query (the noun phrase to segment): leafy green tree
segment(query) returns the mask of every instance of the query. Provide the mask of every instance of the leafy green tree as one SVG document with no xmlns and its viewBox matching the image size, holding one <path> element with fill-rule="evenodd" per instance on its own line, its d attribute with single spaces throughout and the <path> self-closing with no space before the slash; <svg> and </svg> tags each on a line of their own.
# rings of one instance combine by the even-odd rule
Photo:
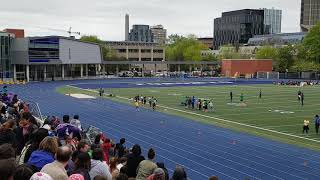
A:
<svg viewBox="0 0 320 180">
<path fill-rule="evenodd" d="M 320 22 L 312 28 L 306 36 L 303 42 L 303 44 L 306 50 L 307 58 L 313 61 L 315 61 L 319 62 L 320 60 Z"/>
<path fill-rule="evenodd" d="M 294 63 L 294 56 L 295 52 L 293 47 L 291 46 L 285 46 L 283 47 L 278 49 L 276 59 L 275 57 L 274 67 L 276 71 L 285 72 L 291 68 L 291 67 Z"/>
<path fill-rule="evenodd" d="M 99 44 L 103 42 L 96 36 L 94 35 L 85 35 L 81 37 L 80 40 L 81 41 L 85 42 L 98 43 Z"/>
<path fill-rule="evenodd" d="M 185 37 L 177 35 L 173 35 L 169 36 L 169 45 L 167 45 L 166 50 L 166 59 L 170 61 L 170 60 L 175 61 L 182 61 L 189 60 L 198 61 L 202 60 L 201 53 L 202 50 L 208 50 L 208 48 L 203 44 L 198 41 L 194 35 L 190 35 L 187 37 Z"/>
<path fill-rule="evenodd" d="M 237 59 L 241 58 L 241 55 L 237 52 L 237 48 L 231 45 L 224 45 L 226 46 L 222 46 L 220 49 L 219 59 Z"/>
<path fill-rule="evenodd" d="M 266 46 L 259 48 L 256 53 L 256 59 L 275 59 L 277 56 L 277 49 L 270 46 Z"/>
<path fill-rule="evenodd" d="M 85 35 L 80 38 L 80 41 L 85 42 L 95 43 L 99 44 L 99 45 L 101 49 L 102 56 L 104 60 L 113 60 L 120 59 L 116 56 L 116 52 L 112 49 L 110 47 L 106 46 L 106 44 L 96 36 L 94 35 Z"/>
</svg>

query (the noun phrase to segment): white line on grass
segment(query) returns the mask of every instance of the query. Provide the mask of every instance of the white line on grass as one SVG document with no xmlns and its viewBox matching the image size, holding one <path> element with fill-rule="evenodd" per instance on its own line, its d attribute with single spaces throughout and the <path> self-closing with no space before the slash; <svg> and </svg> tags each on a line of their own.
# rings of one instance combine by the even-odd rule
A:
<svg viewBox="0 0 320 180">
<path fill-rule="evenodd" d="M 214 119 L 219 121 L 226 122 L 243 126 L 248 127 L 265 131 L 279 134 L 291 137 L 302 139 L 315 142 L 320 143 L 320 141 L 318 140 L 307 138 L 295 135 L 288 133 L 281 132 L 273 130 L 260 127 L 246 124 L 232 121 L 225 119 L 219 118 L 217 117 L 204 115 L 192 112 L 190 112 L 182 110 L 169 107 L 160 105 L 156 105 L 159 107 L 176 111 L 189 114 L 198 116 L 207 118 Z M 91 92 L 97 93 L 99 92 L 91 89 L 85 89 L 69 85 L 67 85 L 67 86 L 78 89 Z M 129 99 L 124 97 L 118 96 L 116 96 L 117 98 L 122 99 L 128 100 Z"/>
</svg>

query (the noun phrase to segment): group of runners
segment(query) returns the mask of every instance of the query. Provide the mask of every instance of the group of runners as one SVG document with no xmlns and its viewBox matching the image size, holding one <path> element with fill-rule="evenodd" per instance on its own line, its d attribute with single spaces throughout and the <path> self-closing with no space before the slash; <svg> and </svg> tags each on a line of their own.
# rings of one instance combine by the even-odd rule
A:
<svg viewBox="0 0 320 180">
<path fill-rule="evenodd" d="M 155 109 L 157 104 L 157 100 L 156 98 L 152 96 L 153 97 L 149 97 L 137 95 L 137 96 L 134 97 L 134 104 L 136 108 L 137 111 L 139 111 L 140 104 L 141 105 L 146 105 L 147 103 L 148 100 L 149 106 L 150 108 L 151 106 L 154 111 Z"/>
</svg>

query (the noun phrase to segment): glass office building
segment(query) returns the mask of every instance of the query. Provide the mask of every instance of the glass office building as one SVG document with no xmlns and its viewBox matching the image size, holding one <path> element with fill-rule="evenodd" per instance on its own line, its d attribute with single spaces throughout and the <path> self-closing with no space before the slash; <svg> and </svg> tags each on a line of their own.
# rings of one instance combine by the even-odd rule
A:
<svg viewBox="0 0 320 180">
<path fill-rule="evenodd" d="M 242 9 L 244 10 L 240 10 L 222 13 L 222 17 L 214 19 L 214 48 L 219 50 L 220 46 L 231 44 L 236 45 L 247 43 L 249 39 L 256 35 L 260 35 L 264 34 L 265 30 L 264 21 L 264 10 L 246 9 Z"/>
<path fill-rule="evenodd" d="M 281 10 L 273 9 L 263 9 L 264 11 L 264 17 L 265 33 L 263 34 L 277 34 L 281 33 L 281 26 L 282 16 L 282 12 Z"/>
<path fill-rule="evenodd" d="M 11 54 L 10 50 L 13 37 L 15 36 L 11 34 L 4 32 L 0 32 L 0 65 L 1 63 L 0 70 L 0 79 L 3 80 L 8 78 L 12 78 L 12 67 L 10 54 Z"/>
<path fill-rule="evenodd" d="M 312 26 L 313 26 L 319 22 L 320 22 L 320 0 L 301 0 L 301 15 L 300 22 L 301 30 L 304 32 L 309 31 Z"/>
</svg>

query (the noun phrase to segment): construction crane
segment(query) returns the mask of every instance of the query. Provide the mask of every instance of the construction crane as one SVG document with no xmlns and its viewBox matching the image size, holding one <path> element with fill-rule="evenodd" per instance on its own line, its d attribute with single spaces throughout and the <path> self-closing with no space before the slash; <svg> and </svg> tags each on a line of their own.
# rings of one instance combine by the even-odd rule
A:
<svg viewBox="0 0 320 180">
<path fill-rule="evenodd" d="M 69 27 L 69 31 L 67 31 L 69 35 L 70 38 L 71 36 L 71 34 L 75 34 L 80 35 L 80 32 L 74 32 L 72 31 L 72 27 Z"/>
<path fill-rule="evenodd" d="M 74 32 L 72 31 L 72 27 L 69 27 L 69 30 L 65 30 L 53 28 L 38 26 L 36 26 L 36 28 L 49 30 L 52 31 L 59 32 L 68 33 L 70 38 L 71 36 L 72 38 L 72 34 L 80 35 L 82 33 L 78 32 Z"/>
</svg>

